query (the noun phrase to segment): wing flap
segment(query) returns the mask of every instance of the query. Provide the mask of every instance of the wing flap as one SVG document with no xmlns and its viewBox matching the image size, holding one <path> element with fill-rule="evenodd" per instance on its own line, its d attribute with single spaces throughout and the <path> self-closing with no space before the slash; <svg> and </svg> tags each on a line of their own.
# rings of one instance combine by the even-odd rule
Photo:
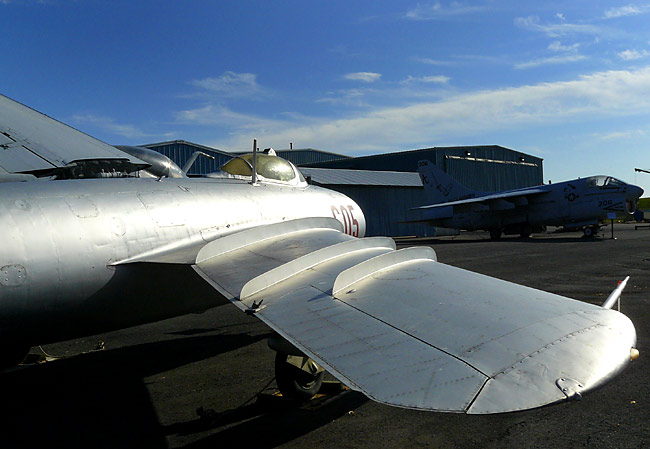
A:
<svg viewBox="0 0 650 449">
<path fill-rule="evenodd" d="M 244 307 L 239 300 L 243 286 L 254 278 L 282 265 L 312 252 L 335 244 L 355 239 L 339 231 L 341 227 L 341 223 L 332 218 L 310 218 L 279 223 L 250 229 L 218 239 L 204 246 L 196 257 L 195 270 L 220 292 L 230 299 L 236 299 L 235 304 Z"/>
<path fill-rule="evenodd" d="M 311 252 L 268 271 L 247 282 L 242 289 L 240 295 L 240 300 L 245 301 L 248 297 L 300 273 L 324 262 L 335 259 L 342 256 L 347 256 L 352 252 L 376 249 L 386 251 L 395 250 L 396 246 L 392 239 L 384 237 L 372 237 L 370 238 L 349 240 Z"/>
</svg>

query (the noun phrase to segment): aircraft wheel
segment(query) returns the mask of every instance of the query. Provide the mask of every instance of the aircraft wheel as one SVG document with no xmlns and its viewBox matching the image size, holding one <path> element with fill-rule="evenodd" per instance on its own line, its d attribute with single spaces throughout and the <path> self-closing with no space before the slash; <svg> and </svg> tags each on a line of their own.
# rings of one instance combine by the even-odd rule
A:
<svg viewBox="0 0 650 449">
<path fill-rule="evenodd" d="M 25 359 L 28 354 L 31 347 L 30 345 L 13 344 L 11 345 L 0 345 L 0 369 L 3 369 L 13 367 L 21 363 Z"/>
<path fill-rule="evenodd" d="M 281 352 L 277 352 L 275 362 L 275 373 L 277 386 L 284 397 L 288 399 L 299 401 L 307 401 L 317 394 L 322 384 L 324 373 L 322 369 L 314 374 L 306 371 L 288 362 L 288 357 L 295 357 Z M 310 359 L 308 359 L 313 366 L 318 366 Z"/>
<path fill-rule="evenodd" d="M 493 240 L 497 240 L 501 238 L 501 235 L 502 233 L 500 229 L 491 229 L 490 231 L 489 229 L 490 237 Z"/>
</svg>

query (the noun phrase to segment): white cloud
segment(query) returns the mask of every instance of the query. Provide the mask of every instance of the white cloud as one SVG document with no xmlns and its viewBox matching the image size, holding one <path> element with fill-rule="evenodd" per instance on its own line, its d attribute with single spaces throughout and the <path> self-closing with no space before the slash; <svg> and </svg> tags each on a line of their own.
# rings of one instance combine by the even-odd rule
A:
<svg viewBox="0 0 650 449">
<path fill-rule="evenodd" d="M 609 19 L 642 14 L 648 11 L 649 9 L 648 5 L 640 6 L 630 5 L 619 7 L 610 8 L 604 12 L 604 18 Z"/>
<path fill-rule="evenodd" d="M 632 130 L 618 131 L 605 134 L 601 134 L 593 135 L 595 139 L 603 141 L 613 141 L 611 140 L 620 141 L 618 140 L 637 138 L 646 136 L 646 132 L 641 129 L 634 129 Z"/>
<path fill-rule="evenodd" d="M 380 79 L 382 75 L 378 73 L 368 72 L 357 72 L 355 73 L 350 73 L 345 75 L 344 78 L 350 80 L 356 81 L 360 81 L 368 83 L 374 82 Z"/>
<path fill-rule="evenodd" d="M 598 34 L 602 31 L 596 26 L 588 24 L 573 24 L 564 22 L 560 23 L 553 23 L 541 24 L 538 17 L 532 16 L 527 17 L 519 17 L 514 20 L 515 25 L 521 28 L 533 31 L 541 32 L 551 37 L 557 37 L 576 34 Z"/>
<path fill-rule="evenodd" d="M 421 83 L 432 83 L 445 84 L 449 82 L 451 78 L 443 75 L 433 76 L 414 77 L 409 75 L 406 79 L 400 82 L 400 84 Z"/>
<path fill-rule="evenodd" d="M 504 129 L 518 129 L 545 124 L 572 121 L 592 122 L 596 118 L 645 114 L 650 107 L 650 66 L 636 71 L 611 71 L 582 76 L 576 80 L 474 92 L 448 97 L 439 101 L 422 102 L 405 106 L 378 108 L 369 112 L 347 117 L 273 121 L 231 113 L 236 119 L 232 123 L 252 130 L 258 121 L 260 126 L 254 134 L 268 145 L 281 147 L 288 142 L 304 142 L 306 146 L 349 153 L 386 151 L 430 145 L 450 137 L 456 139 Z M 215 143 L 219 147 L 244 148 L 249 144 L 247 135 L 234 129 L 230 140 Z M 205 116 L 205 111 L 198 115 Z"/>
<path fill-rule="evenodd" d="M 586 59 L 585 55 L 573 54 L 567 54 L 567 55 L 547 57 L 533 60 L 522 63 L 515 64 L 515 69 L 526 69 L 545 65 L 558 64 L 564 64 L 578 61 Z"/>
<path fill-rule="evenodd" d="M 646 50 L 639 50 L 633 49 L 635 50 L 627 50 L 618 53 L 618 56 L 625 61 L 636 60 L 644 58 L 650 56 L 650 52 Z"/>
<path fill-rule="evenodd" d="M 362 89 L 356 88 L 354 89 L 346 89 L 328 92 L 326 97 L 317 99 L 315 103 L 327 103 L 340 105 L 357 106 L 361 106 L 363 107 L 368 106 L 366 98 L 378 92 L 374 90 L 365 88 Z"/>
<path fill-rule="evenodd" d="M 451 66 L 456 65 L 456 63 L 451 61 L 442 61 L 429 58 L 416 58 L 415 60 L 418 62 L 430 65 L 443 66 Z"/>
<path fill-rule="evenodd" d="M 463 5 L 457 2 L 452 2 L 449 6 L 444 6 L 439 2 L 433 2 L 435 3 L 418 4 L 413 8 L 407 11 L 404 16 L 406 18 L 412 20 L 424 21 L 429 20 L 437 20 L 451 17 L 477 13 L 486 9 L 484 7 Z"/>
<path fill-rule="evenodd" d="M 249 73 L 236 73 L 231 71 L 227 71 L 219 77 L 211 77 L 190 81 L 189 84 L 199 88 L 206 92 L 216 96 L 229 98 L 238 97 L 253 97 L 266 94 L 266 91 L 257 82 L 255 74 Z"/>
<path fill-rule="evenodd" d="M 549 43 L 548 49 L 553 51 L 562 52 L 572 52 L 577 51 L 580 45 L 581 44 L 577 43 L 570 45 L 562 45 L 560 41 L 555 41 L 550 44 Z"/>
<path fill-rule="evenodd" d="M 90 125 L 109 133 L 112 134 L 132 139 L 137 139 L 149 137 L 153 135 L 145 133 L 134 125 L 117 123 L 113 118 L 98 116 L 91 114 L 77 114 L 72 117 L 72 122 L 85 125 Z"/>
<path fill-rule="evenodd" d="M 194 109 L 179 111 L 176 115 L 177 121 L 184 124 L 193 124 L 207 126 L 212 126 L 216 125 L 232 127 L 241 130 L 253 130 L 263 132 L 281 127 L 287 124 L 280 120 L 268 119 L 256 116 L 238 113 L 231 110 L 224 106 L 218 105 L 207 105 L 202 107 Z"/>
</svg>

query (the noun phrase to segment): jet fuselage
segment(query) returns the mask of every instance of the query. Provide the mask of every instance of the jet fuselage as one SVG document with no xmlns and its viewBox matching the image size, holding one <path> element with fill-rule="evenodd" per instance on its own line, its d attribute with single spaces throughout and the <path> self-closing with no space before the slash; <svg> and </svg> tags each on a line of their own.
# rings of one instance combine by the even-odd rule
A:
<svg viewBox="0 0 650 449">
<path fill-rule="evenodd" d="M 636 203 L 643 192 L 640 188 L 606 176 L 594 176 L 534 188 L 545 191 L 526 195 L 526 189 L 520 189 L 521 195 L 478 202 L 478 201 L 446 206 L 442 204 L 428 212 L 431 225 L 449 228 L 471 230 L 485 230 L 500 229 L 508 233 L 530 233 L 531 229 L 547 226 L 564 226 L 568 228 L 579 228 L 596 225 L 601 221 L 612 217 L 634 212 Z M 473 200 L 479 200 L 482 195 L 477 195 Z M 511 194 L 517 191 L 509 191 L 501 194 Z"/>
<path fill-rule="evenodd" d="M 0 255 L 0 341 L 18 341 L 31 345 L 63 340 L 204 310 L 219 303 L 220 296 L 196 275 L 191 266 L 199 249 L 212 240 L 250 227 L 307 217 L 334 217 L 342 223 L 344 232 L 361 238 L 365 232 L 365 218 L 359 206 L 345 195 L 313 186 L 291 186 L 262 183 L 255 185 L 236 179 L 99 179 L 0 183 L 0 234 L 4 237 Z M 155 261 L 157 254 L 172 249 L 176 259 Z M 142 255 L 149 255 L 125 266 L 118 263 Z"/>
</svg>

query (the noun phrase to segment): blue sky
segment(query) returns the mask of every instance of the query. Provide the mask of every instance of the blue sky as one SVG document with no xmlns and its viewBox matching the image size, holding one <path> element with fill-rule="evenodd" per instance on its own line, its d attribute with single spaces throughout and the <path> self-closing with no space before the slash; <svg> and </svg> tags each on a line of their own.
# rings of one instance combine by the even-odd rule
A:
<svg viewBox="0 0 650 449">
<path fill-rule="evenodd" d="M 179 138 L 229 151 L 248 150 L 254 137 L 262 147 L 287 148 L 292 141 L 295 148 L 309 147 L 350 155 L 363 155 L 436 146 L 497 144 L 544 158 L 545 179 L 555 181 L 605 173 L 642 186 L 650 196 L 650 174 L 634 173 L 634 167 L 650 168 L 650 2 L 560 1 L 405 2 L 383 1 L 196 1 L 0 0 L 0 50 L 4 57 L 0 74 L 0 92 L 111 144 L 143 144 Z"/>
</svg>

